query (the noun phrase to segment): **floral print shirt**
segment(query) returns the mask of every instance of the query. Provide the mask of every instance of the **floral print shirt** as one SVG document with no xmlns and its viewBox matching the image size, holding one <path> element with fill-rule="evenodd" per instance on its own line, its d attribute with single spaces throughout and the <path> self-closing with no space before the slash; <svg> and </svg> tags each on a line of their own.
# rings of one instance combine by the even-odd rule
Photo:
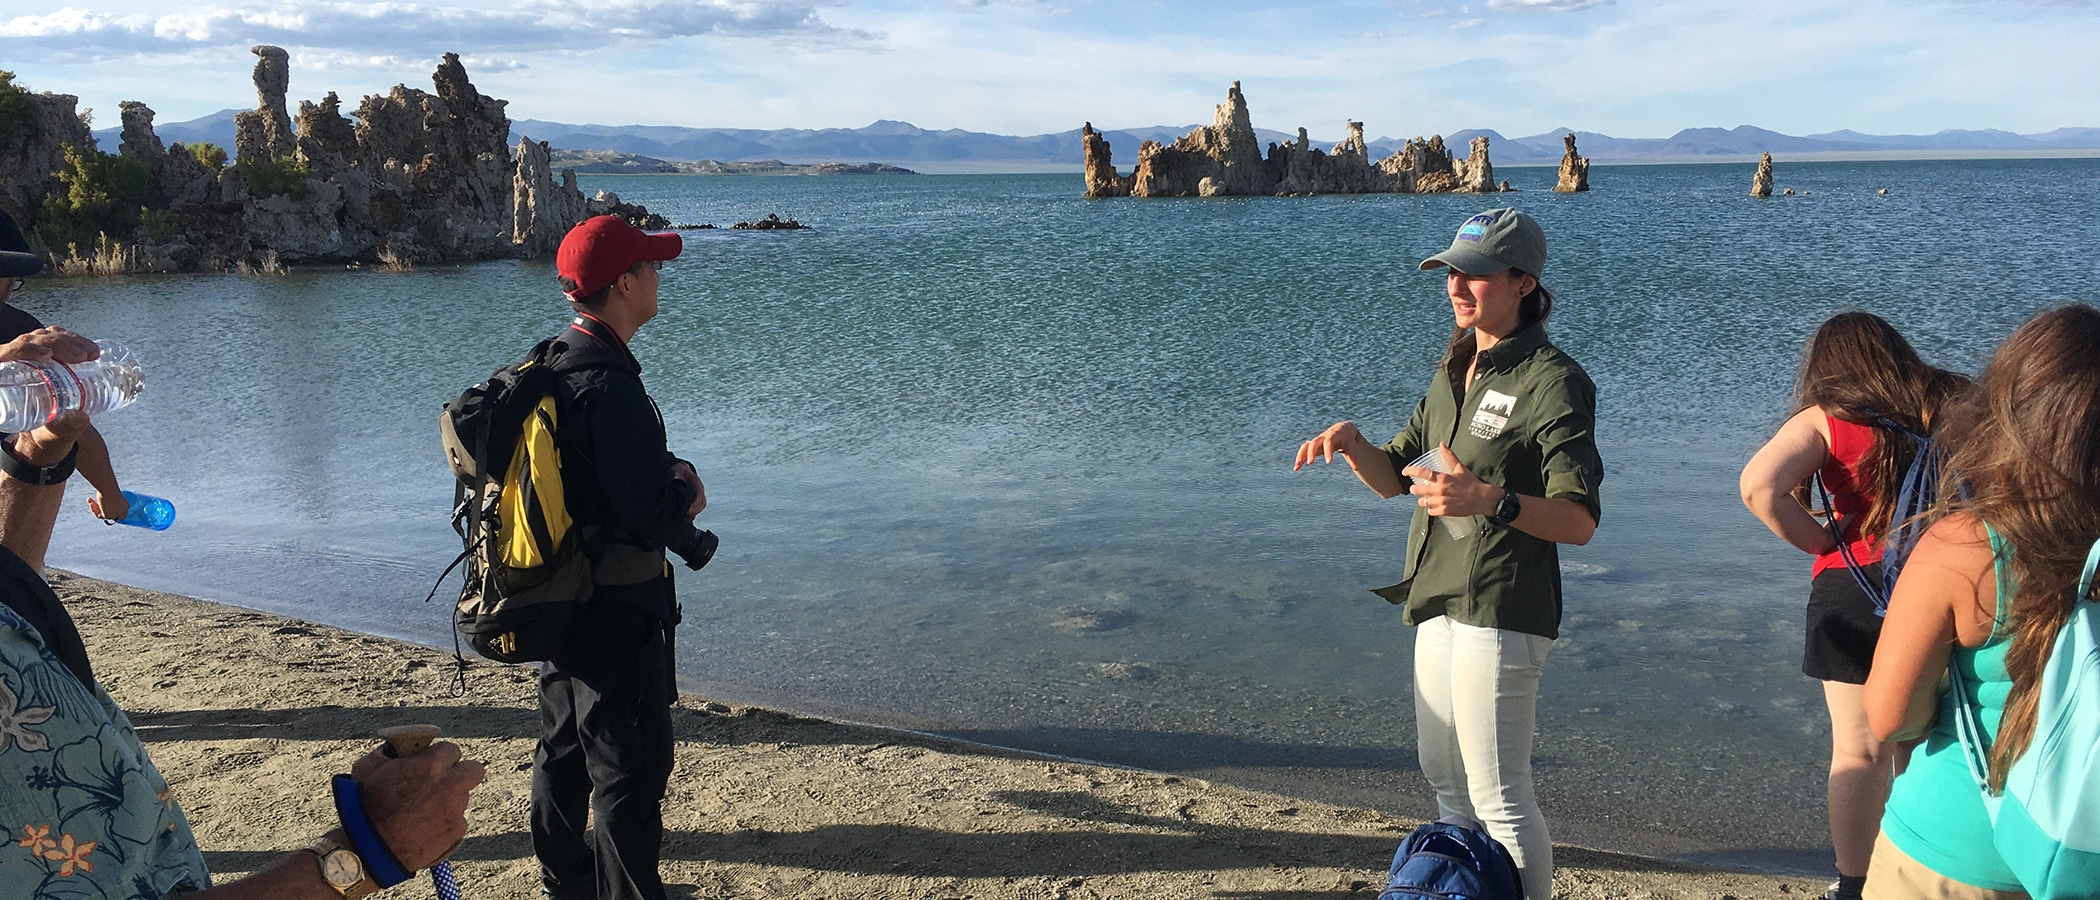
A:
<svg viewBox="0 0 2100 900">
<path fill-rule="evenodd" d="M 128 719 L 99 685 L 85 686 L 51 654 L 38 632 L 12 609 L 0 604 L 0 898 L 147 898 L 157 900 L 210 886 L 201 851 L 164 777 L 155 769 Z"/>
</svg>

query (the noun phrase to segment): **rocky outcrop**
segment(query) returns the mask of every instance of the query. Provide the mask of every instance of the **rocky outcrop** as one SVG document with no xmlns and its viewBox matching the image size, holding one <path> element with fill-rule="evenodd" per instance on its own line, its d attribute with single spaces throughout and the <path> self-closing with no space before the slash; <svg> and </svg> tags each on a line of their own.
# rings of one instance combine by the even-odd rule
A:
<svg viewBox="0 0 2100 900">
<path fill-rule="evenodd" d="M 509 125 L 502 101 L 486 97 L 472 87 L 456 54 L 446 54 L 434 75 L 435 94 L 397 84 L 386 96 L 366 96 L 357 113 L 357 173 L 371 182 L 370 233 L 377 243 L 392 248 L 393 255 L 415 263 L 509 255 L 513 250 L 516 165 L 506 143 Z M 365 246 L 346 248 L 366 253 Z M 353 186 L 362 179 L 344 179 Z"/>
<path fill-rule="evenodd" d="M 601 190 L 585 202 L 586 216 L 611 215 L 621 218 L 638 228 L 649 231 L 659 231 L 671 227 L 669 220 L 637 204 L 623 202 L 615 194 Z"/>
<path fill-rule="evenodd" d="M 235 117 L 236 139 L 235 153 L 238 158 L 260 160 L 277 160 L 294 154 L 296 146 L 290 120 L 286 111 L 286 99 L 289 83 L 289 60 L 287 51 L 267 44 L 251 47 L 251 52 L 259 58 L 253 73 L 253 81 L 257 90 L 258 106 L 256 110 L 237 113 Z"/>
<path fill-rule="evenodd" d="M 1119 176 L 1112 162 L 1109 143 L 1088 123 L 1083 124 L 1082 136 L 1086 197 L 1122 197 L 1130 194 L 1136 176 Z"/>
<path fill-rule="evenodd" d="M 319 104 L 301 100 L 297 126 L 297 155 L 316 177 L 329 178 L 340 172 L 356 167 L 361 156 L 356 130 L 348 119 L 341 115 L 339 97 L 332 91 L 327 93 Z"/>
<path fill-rule="evenodd" d="M 141 102 L 125 101 L 120 104 L 122 123 L 119 155 L 143 164 L 151 176 L 155 196 L 174 219 L 212 217 L 211 208 L 219 202 L 219 169 L 206 164 L 184 144 L 164 146 L 152 129 L 155 112 Z M 192 241 L 184 230 L 173 234 L 151 235 L 128 246 L 130 268 L 141 271 L 168 271 L 195 268 L 203 257 L 204 249 Z"/>
<path fill-rule="evenodd" d="M 144 104 L 136 101 L 123 101 L 120 105 L 123 124 L 119 155 L 140 161 L 147 166 L 160 197 L 170 210 L 218 202 L 218 171 L 201 160 L 185 145 L 177 144 L 165 147 L 152 129 L 155 112 Z"/>
<path fill-rule="evenodd" d="M 1460 182 L 1455 171 L 1454 159 L 1446 148 L 1441 136 L 1437 135 L 1425 140 L 1418 136 L 1406 142 L 1401 150 L 1380 163 L 1380 168 L 1393 177 L 1404 193 L 1448 193 L 1458 191 Z"/>
<path fill-rule="evenodd" d="M 521 138 L 516 154 L 516 172 L 513 181 L 513 243 L 528 256 L 551 254 L 558 248 L 560 240 L 570 226 L 586 217 L 585 200 L 577 186 L 574 170 L 564 169 L 558 185 L 552 172 L 548 143 Z"/>
<path fill-rule="evenodd" d="M 776 213 L 772 213 L 761 219 L 753 221 L 738 221 L 730 227 L 736 230 L 809 230 L 811 226 L 806 225 L 792 218 L 783 218 Z"/>
<path fill-rule="evenodd" d="M 1273 192 L 1275 180 L 1266 169 L 1239 82 L 1232 83 L 1226 101 L 1215 108 L 1213 125 L 1196 128 L 1169 147 L 1150 141 L 1142 144 L 1130 194 L 1138 197 L 1167 196 L 1243 196 Z"/>
<path fill-rule="evenodd" d="M 122 125 L 120 137 L 120 154 L 143 159 L 151 159 L 165 155 L 165 147 L 151 128 L 155 113 L 143 103 L 135 101 L 122 101 L 119 106 Z"/>
<path fill-rule="evenodd" d="M 52 191 L 63 189 L 54 175 L 65 166 L 65 147 L 92 147 L 94 142 L 89 124 L 77 114 L 77 96 L 49 93 L 28 94 L 32 107 L 25 125 L 0 135 L 0 209 L 5 209 L 27 234 L 46 198 Z"/>
<path fill-rule="evenodd" d="M 1565 151 L 1560 165 L 1558 178 L 1554 191 L 1559 192 L 1583 192 L 1589 190 L 1587 175 L 1590 163 L 1588 158 L 1580 156 L 1577 151 L 1575 134 L 1571 132 L 1564 136 Z"/>
<path fill-rule="evenodd" d="M 1108 142 L 1088 124 L 1082 128 L 1086 197 L 1158 197 L 1461 192 L 1491 192 L 1497 190 L 1484 137 L 1474 139 L 1469 157 L 1454 162 L 1440 136 L 1409 141 L 1400 152 L 1374 164 L 1361 122 L 1346 121 L 1347 138 L 1327 150 L 1315 148 L 1302 127 L 1296 141 L 1268 145 L 1266 159 L 1259 152 L 1245 98 L 1237 81 L 1215 111 L 1213 124 L 1195 129 L 1170 146 L 1147 140 L 1140 145 L 1136 169 L 1128 176 L 1119 175 L 1112 162 Z"/>
<path fill-rule="evenodd" d="M 123 104 L 122 156 L 143 162 L 152 175 L 157 204 L 134 234 L 108 236 L 124 244 L 142 269 L 252 268 L 319 260 L 381 261 L 399 265 L 553 253 L 569 226 L 591 215 L 613 214 L 647 228 L 666 228 L 668 221 L 605 191 L 587 199 L 571 170 L 555 174 L 546 145 L 526 139 L 512 153 L 504 101 L 477 92 L 456 55 L 447 54 L 433 76 L 434 93 L 397 85 L 386 95 L 364 97 L 353 123 L 343 115 L 336 94 L 301 104 L 295 130 L 284 109 L 289 57 L 277 47 L 257 47 L 255 77 L 260 109 L 237 115 L 237 164 L 220 167 L 182 144 L 164 147 L 152 131 L 153 110 L 139 103 Z M 93 136 L 73 112 L 75 98 L 42 94 L 39 119 L 22 135 L 0 144 L 0 201 L 22 222 L 33 222 L 45 195 L 58 188 L 65 144 L 92 148 Z"/>
<path fill-rule="evenodd" d="M 1455 160 L 1453 164 L 1454 174 L 1459 183 L 1458 192 L 1473 193 L 1493 192 L 1497 190 L 1488 151 L 1490 140 L 1484 135 L 1473 137 L 1469 143 L 1469 156 L 1463 160 Z"/>
<path fill-rule="evenodd" d="M 1768 198 L 1772 195 L 1773 185 L 1772 159 L 1769 152 L 1763 152 L 1753 177 L 1753 182 L 1750 193 L 1753 198 Z"/>
<path fill-rule="evenodd" d="M 1280 176 L 1272 192 L 1279 195 L 1354 194 L 1396 191 L 1392 177 L 1370 163 L 1370 150 L 1363 136 L 1362 122 L 1349 121 L 1344 123 L 1349 136 L 1326 152 L 1312 147 L 1307 130 L 1301 127 L 1297 139 L 1289 143 L 1270 146 L 1268 164 L 1271 170 Z"/>
</svg>

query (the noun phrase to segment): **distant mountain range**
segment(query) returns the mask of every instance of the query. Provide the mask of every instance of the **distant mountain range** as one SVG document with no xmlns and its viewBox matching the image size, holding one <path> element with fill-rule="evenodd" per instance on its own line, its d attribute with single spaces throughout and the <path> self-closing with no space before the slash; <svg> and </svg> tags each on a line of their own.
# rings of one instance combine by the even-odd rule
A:
<svg viewBox="0 0 2100 900">
<path fill-rule="evenodd" d="M 1022 137 L 952 129 L 930 130 L 886 119 L 861 128 L 756 130 L 752 129 L 579 125 L 524 119 L 512 121 L 511 142 L 525 135 L 559 150 L 614 152 L 664 161 L 784 161 L 794 165 L 886 163 L 928 172 L 1078 171 L 1083 157 L 1080 129 Z M 1689 128 L 1667 138 L 1621 138 L 1590 132 L 1575 131 L 1580 152 L 1598 164 L 1743 161 L 1768 151 L 1783 158 L 1805 159 L 1874 156 L 2100 155 L 2100 128 L 2067 128 L 2027 135 L 1997 130 L 1949 130 L 1930 135 L 1868 135 L 1849 130 L 1795 137 L 1744 124 L 1733 129 Z M 1565 128 L 1514 139 L 1489 130 L 1465 130 L 1445 135 L 1446 144 L 1462 156 L 1472 136 L 1489 136 L 1493 161 L 1501 165 L 1555 164 L 1562 157 Z M 156 132 L 166 142 L 209 142 L 232 148 L 234 109 L 193 120 L 156 125 Z M 1188 125 L 1104 130 L 1120 168 L 1133 167 L 1143 139 L 1170 143 L 1196 126 Z M 1370 142 L 1375 159 L 1400 149 L 1406 138 L 1381 137 Z M 121 129 L 111 128 L 94 132 L 103 149 L 114 152 Z M 1256 129 L 1264 143 L 1295 140 L 1295 133 Z M 1335 140 L 1317 140 L 1316 146 L 1331 146 Z"/>
<path fill-rule="evenodd" d="M 791 164 L 776 160 L 742 161 L 667 161 L 640 155 L 603 150 L 570 150 L 554 149 L 549 153 L 552 170 L 572 169 L 579 174 L 689 174 L 712 175 L 917 175 L 913 170 L 880 163 L 849 164 L 836 162 L 809 164 Z"/>
</svg>

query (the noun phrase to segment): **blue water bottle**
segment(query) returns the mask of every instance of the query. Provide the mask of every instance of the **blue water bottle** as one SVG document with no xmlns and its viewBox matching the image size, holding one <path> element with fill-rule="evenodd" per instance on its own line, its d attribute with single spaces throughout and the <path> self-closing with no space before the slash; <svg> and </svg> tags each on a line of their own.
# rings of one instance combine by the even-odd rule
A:
<svg viewBox="0 0 2100 900">
<path fill-rule="evenodd" d="M 126 516 L 115 523 L 152 529 L 158 531 L 167 529 L 174 523 L 176 513 L 173 504 L 167 499 L 135 493 L 129 490 L 120 492 L 130 505 Z"/>
</svg>

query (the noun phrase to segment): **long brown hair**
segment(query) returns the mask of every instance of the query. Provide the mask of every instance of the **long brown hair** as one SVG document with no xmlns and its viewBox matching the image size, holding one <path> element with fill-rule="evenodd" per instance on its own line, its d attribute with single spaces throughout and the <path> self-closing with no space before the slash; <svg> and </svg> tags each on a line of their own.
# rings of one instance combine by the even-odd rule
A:
<svg viewBox="0 0 2100 900">
<path fill-rule="evenodd" d="M 2072 595 L 2089 547 L 2100 534 L 2100 310 L 2077 303 L 2042 312 L 2017 329 L 1996 352 L 1975 389 L 1949 410 L 1942 440 L 1953 449 L 1942 481 L 1940 512 L 1969 511 L 1996 530 L 2013 547 L 2011 565 L 2018 584 L 1996 633 L 2011 636 L 2005 662 L 2013 683 L 1991 753 L 1990 778 L 1993 789 L 2002 788 L 2008 768 L 2028 747 L 2036 724 L 2039 678 L 2074 605 Z"/>
<path fill-rule="evenodd" d="M 1873 445 L 1854 471 L 1855 481 L 1874 499 L 1858 525 L 1860 536 L 1885 536 L 1888 532 L 1903 478 L 1917 453 L 1916 441 L 1878 421 L 1885 419 L 1916 435 L 1930 435 L 1944 403 L 1969 383 L 1964 376 L 1926 364 L 1908 341 L 1888 322 L 1868 312 L 1842 312 L 1825 321 L 1809 339 L 1794 387 L 1794 411 L 1817 405 L 1842 420 L 1872 427 Z"/>
</svg>

